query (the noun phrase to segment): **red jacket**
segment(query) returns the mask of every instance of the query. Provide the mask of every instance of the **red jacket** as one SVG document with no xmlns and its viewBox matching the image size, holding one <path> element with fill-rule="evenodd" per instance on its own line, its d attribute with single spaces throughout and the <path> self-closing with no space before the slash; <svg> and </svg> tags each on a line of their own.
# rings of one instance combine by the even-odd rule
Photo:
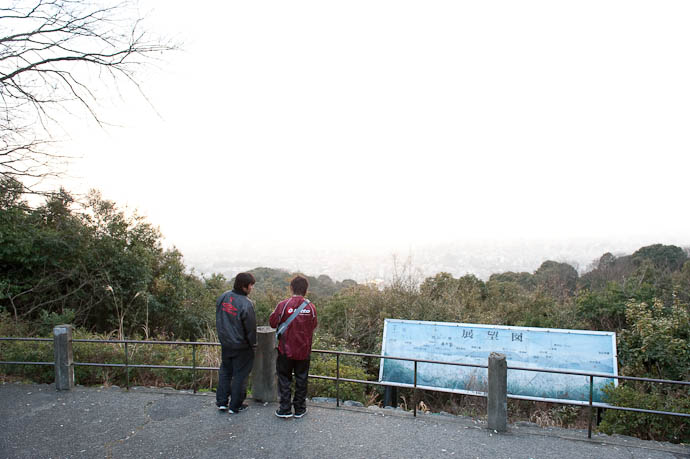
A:
<svg viewBox="0 0 690 459">
<path fill-rule="evenodd" d="M 313 336 L 313 332 L 317 325 L 316 307 L 313 303 L 309 303 L 303 309 L 299 315 L 290 324 L 281 338 L 279 344 L 279 352 L 294 360 L 305 360 L 309 358 L 311 350 Z M 277 328 L 282 323 L 286 321 L 295 310 L 301 305 L 305 298 L 296 295 L 279 303 L 269 318 L 270 327 Z"/>
</svg>

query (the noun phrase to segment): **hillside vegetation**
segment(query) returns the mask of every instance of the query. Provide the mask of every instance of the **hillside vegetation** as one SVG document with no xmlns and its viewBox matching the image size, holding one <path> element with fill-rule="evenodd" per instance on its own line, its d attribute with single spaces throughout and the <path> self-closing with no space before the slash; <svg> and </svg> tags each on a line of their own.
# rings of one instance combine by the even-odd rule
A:
<svg viewBox="0 0 690 459">
<path fill-rule="evenodd" d="M 485 282 L 470 274 L 457 278 L 447 273 L 417 279 L 411 266 L 406 266 L 385 286 L 361 285 L 351 280 L 335 281 L 324 275 L 310 277 L 310 298 L 318 305 L 319 323 L 315 347 L 379 354 L 385 318 L 612 331 L 617 332 L 620 374 L 675 380 L 690 379 L 690 264 L 687 250 L 671 245 L 654 244 L 627 255 L 603 254 L 582 277 L 568 264 L 547 260 L 534 272 L 497 272 Z M 231 286 L 231 280 L 217 274 L 199 274 L 187 268 L 178 249 L 163 249 L 160 231 L 138 215 L 126 213 L 94 191 L 78 202 L 64 189 L 50 196 L 39 207 L 28 206 L 20 185 L 4 178 L 0 188 L 0 336 L 48 336 L 54 324 L 74 323 L 77 336 L 196 340 L 215 341 L 215 298 Z M 689 423 L 672 418 L 608 410 L 600 427 L 603 431 L 671 441 L 690 441 Z M 611 403 L 690 413 L 690 392 L 684 387 L 626 382 L 608 392 Z M 266 324 L 271 311 L 288 293 L 288 284 L 294 273 L 263 267 L 252 270 L 257 280 L 254 298 L 259 324 Z M 140 346 L 133 349 L 132 363 L 190 362 L 190 350 Z M 141 370 L 132 374 L 135 381 L 187 387 L 193 382 L 188 372 Z M 0 360 L 38 360 L 43 353 L 50 360 L 50 346 L 0 343 Z M 376 380 L 379 363 L 351 358 L 340 369 L 345 377 Z M 82 361 L 117 361 L 120 350 L 115 346 L 81 346 L 74 349 Z M 79 383 L 121 382 L 122 372 L 106 369 L 78 368 Z M 461 396 L 427 393 L 422 402 L 437 409 L 462 409 Z M 381 400 L 379 390 L 351 384 L 340 386 L 346 397 L 375 403 Z M 50 368 L 3 367 L 6 374 L 20 374 L 34 379 L 50 381 Z M 551 417 L 564 425 L 574 421 L 571 408 L 549 407 Z M 335 362 L 315 356 L 312 374 L 332 374 Z M 316 379 L 310 386 L 311 394 L 332 395 L 333 385 Z M 217 348 L 207 348 L 197 358 L 209 366 L 218 365 Z M 209 373 L 195 382 L 212 389 L 214 376 Z M 512 414 L 518 416 L 525 404 L 514 404 Z M 403 401 L 409 404 L 409 394 L 401 393 Z"/>
</svg>

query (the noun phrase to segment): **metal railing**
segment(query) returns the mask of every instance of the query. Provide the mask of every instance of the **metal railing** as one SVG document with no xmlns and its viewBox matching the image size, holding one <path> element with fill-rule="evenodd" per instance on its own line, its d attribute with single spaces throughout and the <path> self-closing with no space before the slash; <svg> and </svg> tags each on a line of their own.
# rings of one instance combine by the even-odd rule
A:
<svg viewBox="0 0 690 459">
<path fill-rule="evenodd" d="M 678 381 L 616 375 L 603 373 L 586 372 L 507 366 L 508 370 L 528 371 L 589 377 L 589 397 L 587 406 L 589 410 L 588 419 L 588 438 L 591 438 L 593 407 L 650 414 L 674 416 L 690 418 L 690 414 L 674 412 L 625 407 L 593 402 L 593 382 L 595 378 L 615 379 L 679 385 L 690 386 L 690 381 Z M 332 377 L 316 375 L 309 375 L 310 378 L 336 380 L 336 403 L 339 407 L 339 381 L 365 384 L 370 385 L 391 386 L 391 384 L 374 381 L 340 378 L 340 356 L 344 355 L 348 356 L 409 361 L 414 362 L 413 385 L 412 384 L 414 403 L 413 413 L 416 417 L 418 392 L 417 377 L 418 363 L 423 363 L 469 367 L 489 369 L 487 365 L 439 361 L 359 353 L 323 350 L 311 350 L 315 353 L 330 354 L 336 354 L 336 378 Z M 562 400 L 549 400 L 550 403 L 582 406 L 583 402 Z M 507 398 L 537 401 L 539 398 L 507 394 Z M 454 393 L 466 393 L 456 390 L 423 387 L 427 390 Z M 486 396 L 486 393 L 477 392 L 470 395 Z"/>
<path fill-rule="evenodd" d="M 196 354 L 197 346 L 220 346 L 221 344 L 217 342 L 196 342 L 174 341 L 127 340 L 107 340 L 85 339 L 72 339 L 72 343 L 96 343 L 119 344 L 124 344 L 124 352 L 125 364 L 112 364 L 84 362 L 73 362 L 74 366 L 114 367 L 125 368 L 126 376 L 126 387 L 128 391 L 130 387 L 130 382 L 129 373 L 131 368 L 168 369 L 191 370 L 193 373 L 192 381 L 193 392 L 197 393 L 197 378 L 196 374 L 197 370 L 218 371 L 219 367 L 205 367 L 196 365 Z M 128 344 L 165 345 L 192 345 L 192 366 L 168 365 L 134 364 L 129 363 Z"/>
<path fill-rule="evenodd" d="M 126 387 L 128 391 L 130 387 L 130 369 L 137 368 L 164 369 L 170 369 L 191 370 L 193 373 L 193 392 L 197 393 L 196 380 L 197 382 L 196 371 L 202 370 L 218 371 L 218 367 L 196 366 L 196 354 L 197 346 L 220 346 L 220 343 L 204 342 L 168 341 L 132 340 L 110 340 L 88 339 L 72 339 L 71 343 L 123 344 L 124 359 L 124 363 L 77 362 L 73 362 L 73 366 L 124 368 L 126 375 Z M 128 348 L 130 344 L 163 345 L 192 345 L 192 366 L 172 365 L 135 364 L 129 362 L 129 350 Z M 54 340 L 50 338 L 30 338 L 0 337 L 0 341 L 48 341 L 52 343 Z M 31 362 L 9 361 L 0 361 L 0 364 L 31 365 L 55 365 L 55 362 Z"/>
<path fill-rule="evenodd" d="M 73 366 L 107 367 L 124 368 L 126 373 L 126 389 L 130 388 L 129 369 L 135 368 L 192 370 L 193 374 L 193 390 L 196 394 L 196 371 L 218 371 L 219 367 L 196 366 L 196 346 L 221 346 L 219 342 L 154 341 L 140 340 L 119 340 L 72 339 L 71 343 L 124 344 L 124 363 L 73 362 Z M 414 369 L 412 386 L 414 402 L 413 415 L 417 415 L 418 386 L 417 381 L 418 363 L 458 366 L 487 369 L 489 365 L 440 361 L 373 354 L 313 349 L 311 353 L 336 355 L 336 376 L 329 376 L 308 374 L 309 378 L 335 381 L 336 390 L 336 405 L 340 407 L 340 383 L 344 382 L 391 387 L 401 386 L 384 382 L 346 378 L 340 377 L 340 362 L 341 356 L 398 360 L 413 362 Z M 589 377 L 588 424 L 588 438 L 591 438 L 593 407 L 649 414 L 674 416 L 690 418 L 690 414 L 683 413 L 617 406 L 593 402 L 593 378 L 613 379 L 690 386 L 690 381 L 678 381 L 615 375 L 611 374 L 508 366 L 508 370 L 528 371 Z M 158 365 L 129 363 L 128 344 L 161 345 L 192 345 L 192 365 Z M 0 337 L 0 341 L 54 341 L 49 338 Z M 34 362 L 0 361 L 0 364 L 33 365 L 54 365 L 54 362 Z M 583 406 L 583 401 L 549 400 L 550 403 Z M 438 388 L 431 388 L 424 386 L 423 390 L 451 393 L 467 393 L 457 390 Z M 531 397 L 507 394 L 507 398 L 537 401 L 542 399 Z M 486 397 L 486 393 L 476 392 L 470 395 Z"/>
<path fill-rule="evenodd" d="M 19 341 L 42 342 L 49 342 L 53 343 L 54 340 L 51 338 L 41 338 L 11 337 L 0 337 L 0 341 Z M 46 362 L 24 361 L 0 361 L 0 364 L 30 365 L 46 365 L 55 366 L 55 361 Z"/>
</svg>

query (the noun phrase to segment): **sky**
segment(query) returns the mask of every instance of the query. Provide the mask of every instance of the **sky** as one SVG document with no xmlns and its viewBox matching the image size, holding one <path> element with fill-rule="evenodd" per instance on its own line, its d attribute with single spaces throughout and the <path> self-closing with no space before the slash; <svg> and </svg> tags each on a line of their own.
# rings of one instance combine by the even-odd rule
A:
<svg viewBox="0 0 690 459">
<path fill-rule="evenodd" d="M 690 245 L 690 213 L 687 209 L 690 138 L 690 3 L 686 1 L 379 1 L 207 1 L 190 2 L 139 0 L 146 29 L 182 43 L 181 50 L 164 56 L 138 76 L 148 102 L 125 85 L 103 102 L 101 109 L 110 126 L 102 128 L 78 119 L 64 148 L 77 158 L 70 166 L 68 187 L 78 193 L 96 187 L 104 196 L 139 212 L 160 228 L 167 241 L 187 254 L 211 247 L 323 247 L 377 251 L 444 242 L 590 239 L 618 243 L 629 240 Z"/>
</svg>

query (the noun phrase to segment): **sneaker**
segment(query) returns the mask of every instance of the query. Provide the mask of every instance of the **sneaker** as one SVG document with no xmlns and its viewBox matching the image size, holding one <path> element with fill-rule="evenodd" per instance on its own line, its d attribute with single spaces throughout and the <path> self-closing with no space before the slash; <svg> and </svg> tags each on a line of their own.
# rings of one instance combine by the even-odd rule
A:
<svg viewBox="0 0 690 459">
<path fill-rule="evenodd" d="M 223 412 L 227 411 L 228 409 L 228 407 L 224 405 L 222 405 L 217 407 L 218 411 Z"/>
<path fill-rule="evenodd" d="M 280 409 L 275 411 L 275 415 L 278 417 L 283 418 L 289 418 L 293 416 L 292 412 L 287 410 L 280 410 Z"/>
<path fill-rule="evenodd" d="M 297 411 L 294 413 L 294 417 L 296 418 L 300 418 L 304 416 L 307 412 L 307 411 L 306 407 L 303 411 Z"/>
<path fill-rule="evenodd" d="M 250 407 L 246 404 L 242 404 L 240 407 L 235 410 L 231 409 L 228 410 L 230 414 L 236 414 L 240 412 L 244 411 Z"/>
</svg>

